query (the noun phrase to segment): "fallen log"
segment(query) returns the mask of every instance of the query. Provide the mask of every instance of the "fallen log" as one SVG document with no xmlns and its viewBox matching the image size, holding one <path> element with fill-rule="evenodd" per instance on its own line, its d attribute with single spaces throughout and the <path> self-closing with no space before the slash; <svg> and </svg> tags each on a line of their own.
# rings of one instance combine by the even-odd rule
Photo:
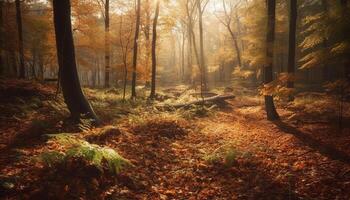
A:
<svg viewBox="0 0 350 200">
<path fill-rule="evenodd" d="M 201 93 L 199 92 L 197 93 L 191 93 L 190 96 L 195 97 L 201 97 L 202 96 L 206 98 L 207 97 L 211 97 L 218 96 L 218 94 L 217 93 L 209 92 L 205 92 Z"/>
<path fill-rule="evenodd" d="M 184 107 L 187 107 L 191 105 L 196 105 L 205 104 L 209 102 L 210 103 L 214 103 L 218 104 L 221 103 L 225 103 L 225 100 L 233 99 L 236 97 L 233 95 L 218 95 L 216 96 L 210 97 L 193 101 L 186 103 L 177 104 L 171 105 L 167 105 L 170 107 L 176 108 L 176 109 Z"/>
</svg>

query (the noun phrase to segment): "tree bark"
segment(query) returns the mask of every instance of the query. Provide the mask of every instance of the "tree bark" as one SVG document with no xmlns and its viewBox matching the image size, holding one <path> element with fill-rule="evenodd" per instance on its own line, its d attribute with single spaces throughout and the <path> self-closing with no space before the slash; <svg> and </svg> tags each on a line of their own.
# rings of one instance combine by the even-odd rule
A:
<svg viewBox="0 0 350 200">
<path fill-rule="evenodd" d="M 136 25 L 134 41 L 133 58 L 133 64 L 132 81 L 132 91 L 131 98 L 134 99 L 136 98 L 136 89 L 137 69 L 137 64 L 138 46 L 139 32 L 140 26 L 140 22 L 141 4 L 141 0 L 137 0 L 137 4 L 136 19 Z"/>
<path fill-rule="evenodd" d="M 3 16 L 3 3 L 5 3 L 1 0 L 0 1 L 0 76 L 3 75 L 4 75 L 5 69 L 4 59 L 3 50 L 4 37 L 3 36 L 4 30 L 3 25 L 4 25 L 3 21 L 4 23 Z"/>
<path fill-rule="evenodd" d="M 71 114 L 71 118 L 74 120 L 79 120 L 81 117 L 81 115 L 94 119 L 98 123 L 98 119 L 91 106 L 85 97 L 81 88 L 79 80 L 75 56 L 75 50 L 72 31 L 71 22 L 71 9 L 70 0 L 53 0 L 54 22 L 56 38 L 57 53 L 58 61 L 60 72 L 60 80 L 64 99 L 67 106 Z"/>
<path fill-rule="evenodd" d="M 289 26 L 289 45 L 288 62 L 288 66 L 287 71 L 289 76 L 290 76 L 288 81 L 287 84 L 287 88 L 292 89 L 294 88 L 294 81 L 291 80 L 295 73 L 295 69 L 296 43 L 296 36 L 297 16 L 297 0 L 290 0 L 290 7 Z M 289 101 L 293 101 L 295 96 L 291 95 L 289 97 Z"/>
<path fill-rule="evenodd" d="M 200 64 L 202 76 L 202 82 L 203 86 L 202 90 L 207 91 L 208 89 L 206 77 L 207 77 L 207 69 L 205 61 L 204 47 L 203 28 L 203 21 L 202 16 L 203 18 L 203 13 L 202 9 L 201 2 L 200 0 L 197 0 L 198 17 L 199 23 L 199 30 L 200 54 Z"/>
<path fill-rule="evenodd" d="M 23 40 L 22 20 L 22 16 L 21 9 L 20 0 L 16 0 L 15 2 L 16 6 L 16 19 L 17 23 L 18 39 L 18 46 L 20 66 L 19 67 L 19 78 L 23 79 L 25 78 L 25 74 L 24 57 Z"/>
<path fill-rule="evenodd" d="M 109 36 L 110 26 L 109 9 L 109 0 L 105 0 L 105 84 L 105 88 L 107 88 L 111 85 L 109 83 L 110 81 L 110 43 L 110 34 Z"/>
<path fill-rule="evenodd" d="M 152 43 L 152 76 L 151 87 L 151 91 L 150 98 L 153 99 L 155 98 L 156 92 L 156 74 L 157 62 L 156 53 L 157 35 L 157 26 L 158 18 L 159 14 L 160 0 L 157 0 L 156 4 L 156 8 L 155 13 L 153 24 Z"/>
<path fill-rule="evenodd" d="M 276 0 L 267 0 L 267 13 L 268 17 L 267 22 L 267 27 L 266 48 L 266 65 L 264 68 L 264 84 L 268 84 L 272 82 L 273 80 L 273 63 L 274 51 L 275 29 L 275 18 Z M 265 95 L 265 106 L 268 120 L 278 120 L 279 116 L 276 110 L 274 103 L 273 96 L 271 95 Z"/>
</svg>

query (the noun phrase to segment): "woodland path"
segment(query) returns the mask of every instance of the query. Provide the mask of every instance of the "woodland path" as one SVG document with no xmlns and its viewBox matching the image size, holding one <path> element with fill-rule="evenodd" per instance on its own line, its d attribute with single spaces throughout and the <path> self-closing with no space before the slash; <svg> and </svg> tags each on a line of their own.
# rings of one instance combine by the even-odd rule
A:
<svg viewBox="0 0 350 200">
<path fill-rule="evenodd" d="M 149 131 L 143 133 L 135 139 L 126 142 L 124 147 L 117 149 L 126 153 L 126 157 L 131 156 L 135 162 L 136 168 L 129 172 L 142 186 L 133 186 L 122 189 L 118 187 L 110 189 L 111 195 L 133 199 L 332 199 L 339 194 L 348 196 L 338 196 L 339 199 L 347 199 L 350 195 L 346 187 L 349 183 L 350 178 L 348 173 L 350 168 L 348 154 L 340 155 L 340 151 L 320 145 L 313 145 L 310 141 L 307 133 L 297 132 L 304 135 L 296 135 L 286 127 L 292 128 L 286 124 L 267 122 L 264 118 L 264 112 L 260 106 L 244 106 L 230 107 L 209 117 L 190 121 L 187 128 L 188 132 L 179 137 L 170 138 L 164 137 L 149 137 Z M 168 124 L 159 129 L 158 123 L 148 125 L 149 130 L 157 135 L 166 131 L 168 125 L 173 130 L 182 131 L 180 126 Z M 208 159 L 214 159 L 209 164 Z M 136 128 L 136 132 L 142 130 Z"/>
</svg>

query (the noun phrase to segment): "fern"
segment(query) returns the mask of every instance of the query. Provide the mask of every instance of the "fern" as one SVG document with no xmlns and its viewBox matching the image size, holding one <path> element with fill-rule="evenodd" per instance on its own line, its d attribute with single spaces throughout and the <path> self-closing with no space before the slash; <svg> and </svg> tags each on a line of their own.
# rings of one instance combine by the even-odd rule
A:
<svg viewBox="0 0 350 200">
<path fill-rule="evenodd" d="M 81 158 L 87 161 L 91 164 L 97 168 L 102 172 L 105 166 L 112 174 L 117 174 L 121 172 L 124 168 L 132 165 L 130 162 L 121 156 L 114 150 L 110 148 L 104 147 L 97 145 L 88 143 L 87 141 L 83 140 L 77 138 L 72 135 L 64 134 L 57 134 L 53 135 L 48 135 L 49 138 L 51 138 L 51 142 L 55 142 L 59 144 L 63 148 L 63 152 L 57 151 L 43 152 L 39 157 L 39 161 L 45 165 L 43 166 L 52 167 L 56 165 L 64 163 L 69 160 L 73 158 Z"/>
<path fill-rule="evenodd" d="M 203 159 L 210 164 L 222 163 L 223 164 L 227 167 L 231 167 L 237 164 L 237 159 L 240 158 L 245 158 L 250 159 L 252 154 L 249 152 L 243 152 L 239 150 L 232 144 L 225 144 L 216 149 L 212 152 L 208 154 L 205 153 Z"/>
</svg>

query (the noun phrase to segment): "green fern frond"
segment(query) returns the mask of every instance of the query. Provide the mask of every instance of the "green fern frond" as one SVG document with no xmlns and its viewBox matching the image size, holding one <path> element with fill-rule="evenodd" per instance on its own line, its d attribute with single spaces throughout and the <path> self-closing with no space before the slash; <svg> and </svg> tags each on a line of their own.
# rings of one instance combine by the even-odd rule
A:
<svg viewBox="0 0 350 200">
<path fill-rule="evenodd" d="M 52 167 L 59 163 L 61 163 L 71 159 L 72 158 L 81 158 L 87 161 L 103 172 L 104 166 L 113 174 L 117 174 L 121 172 L 124 168 L 132 165 L 128 160 L 124 158 L 120 155 L 114 150 L 110 148 L 104 147 L 98 146 L 100 145 L 91 144 L 84 140 L 79 139 L 71 135 L 65 134 L 58 134 L 54 135 L 47 135 L 50 139 L 58 143 L 62 146 L 64 150 L 63 152 L 53 151 L 42 153 L 39 157 L 39 159 L 45 166 Z"/>
</svg>

